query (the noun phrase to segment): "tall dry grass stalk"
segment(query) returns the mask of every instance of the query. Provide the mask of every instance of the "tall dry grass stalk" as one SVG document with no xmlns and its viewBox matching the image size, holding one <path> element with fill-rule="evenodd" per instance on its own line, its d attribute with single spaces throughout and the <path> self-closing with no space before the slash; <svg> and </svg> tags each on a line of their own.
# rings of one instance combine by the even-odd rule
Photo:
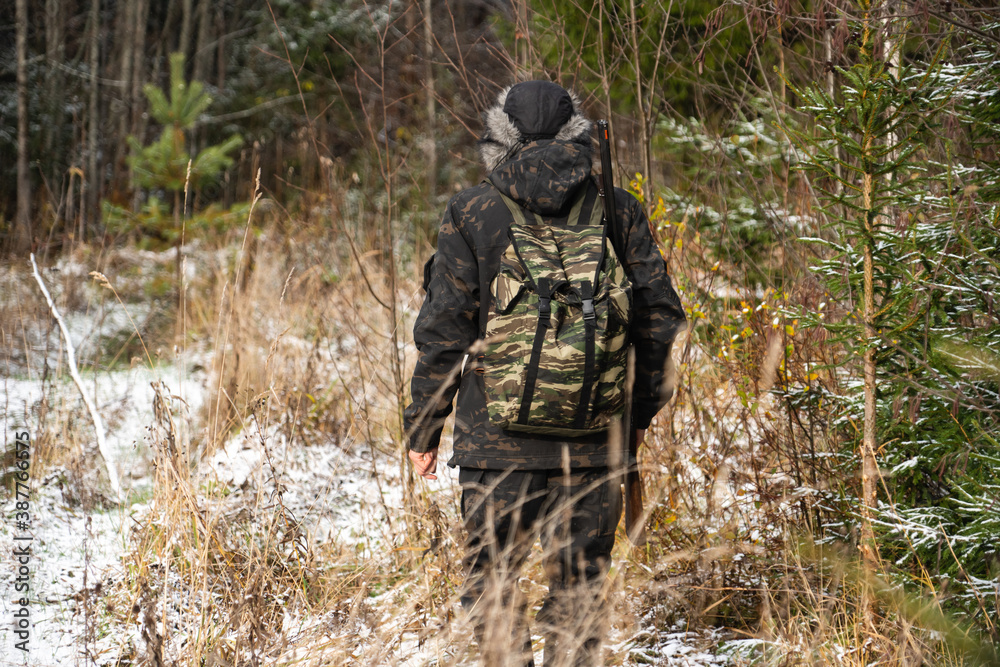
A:
<svg viewBox="0 0 1000 667">
<path fill-rule="evenodd" d="M 209 656 L 226 664 L 255 663 L 273 650 L 270 643 L 279 630 L 287 608 L 310 602 L 310 587 L 319 579 L 315 555 L 282 498 L 281 480 L 267 456 L 270 477 L 250 494 L 230 497 L 231 489 L 206 483 L 197 475 L 191 442 L 178 428 L 178 421 L 185 418 L 179 401 L 156 386 L 156 421 L 151 433 L 154 471 L 152 503 L 136 527 L 126 561 L 133 614 L 142 613 L 147 659 L 154 663 L 197 664 Z M 266 419 L 266 409 L 251 415 L 261 447 L 268 452 L 261 419 Z"/>
<path fill-rule="evenodd" d="M 187 262 L 203 262 L 186 296 L 189 349 L 240 363 L 215 363 L 207 411 L 197 412 L 160 383 L 156 389 L 150 455 L 154 467 L 149 505 L 136 514 L 126 559 L 127 577 L 106 594 L 119 603 L 102 621 L 141 627 L 141 644 L 130 658 L 147 664 L 401 664 L 417 655 L 439 665 L 467 664 L 482 652 L 510 655 L 505 630 L 514 621 L 499 597 L 486 600 L 488 625 L 496 631 L 481 648 L 459 603 L 463 536 L 458 519 L 457 497 L 445 491 L 419 494 L 410 508 L 385 499 L 392 486 L 401 484 L 394 470 L 398 444 L 394 374 L 387 372 L 395 343 L 387 332 L 397 324 L 372 293 L 385 293 L 378 253 L 343 254 L 322 217 L 291 225 L 263 199 L 250 231 L 188 256 Z M 679 397 L 654 424 L 642 453 L 650 509 L 650 541 L 643 549 L 629 550 L 621 535 L 612 574 L 601 582 L 612 608 L 584 621 L 610 625 L 618 640 L 630 638 L 639 647 L 648 635 L 683 621 L 687 627 L 727 626 L 766 640 L 756 660 L 789 665 L 789 656 L 805 656 L 799 664 L 913 664 L 929 657 L 957 663 L 971 652 L 985 651 L 973 636 L 942 614 L 935 602 L 902 597 L 895 589 L 853 573 L 849 558 L 842 563 L 797 546 L 797 528 L 819 509 L 794 489 L 816 483 L 813 471 L 796 458 L 791 438 L 814 438 L 817 452 L 825 443 L 804 417 L 785 430 L 726 390 L 732 369 L 707 360 L 689 338 L 675 352 L 680 363 Z M 353 458 L 352 473 L 378 486 L 377 523 L 364 527 L 380 537 L 380 547 L 317 540 L 311 518 L 294 509 L 286 501 L 288 448 L 334 448 Z M 205 462 L 213 450 L 240 443 L 261 452 L 261 472 L 242 489 L 206 474 Z M 544 596 L 544 564 L 548 555 L 536 547 L 517 571 L 530 617 Z M 759 366 L 740 373 L 762 378 L 792 372 L 796 361 L 788 358 L 784 371 L 768 368 L 772 345 L 762 336 Z M 859 625 L 857 601 L 866 590 L 879 603 L 879 621 L 872 628 Z M 404 279 L 396 292 L 404 318 L 412 316 L 419 294 L 416 284 Z M 213 433 L 211 406 L 221 402 L 229 407 L 223 426 Z M 627 642 L 610 664 L 632 664 Z M 230 316 L 229 335 L 223 336 L 217 323 Z M 536 526 L 538 534 L 559 527 L 554 521 Z M 252 263 L 233 248 L 252 247 Z M 70 421 L 53 415 L 68 430 Z"/>
<path fill-rule="evenodd" d="M 398 446 L 396 382 L 385 370 L 400 347 L 392 334 L 391 312 L 374 301 L 373 289 L 390 293 L 376 253 L 365 253 L 355 262 L 342 256 L 336 236 L 322 219 L 304 221 L 299 234 L 280 228 L 288 223 L 264 199 L 238 239 L 225 239 L 220 247 L 186 254 L 186 262 L 201 264 L 185 295 L 185 345 L 211 366 L 210 391 L 200 412 L 195 413 L 163 383 L 156 386 L 155 423 L 151 428 L 152 500 L 137 520 L 126 558 L 128 578 L 114 595 L 126 598 L 129 617 L 116 619 L 142 625 L 142 655 L 152 664 L 202 664 L 205 659 L 221 664 L 252 664 L 294 654 L 313 664 L 347 663 L 360 644 L 359 626 L 371 633 L 396 632 L 359 664 L 383 664 L 418 625 L 416 620 L 382 631 L 367 600 L 370 590 L 399 587 L 401 617 L 426 618 L 447 607 L 456 567 L 446 565 L 444 581 L 419 565 L 424 547 L 412 547 L 403 529 L 432 531 L 439 545 L 454 542 L 443 514 L 423 505 L 416 514 L 386 504 L 383 483 L 398 484 L 398 477 L 383 471 Z M 336 542 L 318 542 L 309 529 L 310 517 L 297 516 L 283 499 L 290 483 L 283 475 L 290 448 L 339 448 L 357 466 L 352 473 L 380 486 L 382 527 L 372 529 L 394 548 L 374 559 L 368 550 L 355 552 Z M 260 474 L 239 488 L 206 474 L 205 462 L 218 450 L 239 441 L 262 453 Z M 399 307 L 412 311 L 413 303 L 402 300 Z"/>
<path fill-rule="evenodd" d="M 121 487 L 116 464 L 109 450 L 106 442 L 104 425 L 100 415 L 84 386 L 77 366 L 74 343 L 60 314 L 38 270 L 33 252 L 29 258 L 33 269 L 32 274 L 40 289 L 61 332 L 65 346 L 68 370 L 80 393 L 82 399 L 92 420 L 96 436 L 98 449 L 106 468 L 110 485 L 116 499 L 121 499 Z"/>
</svg>

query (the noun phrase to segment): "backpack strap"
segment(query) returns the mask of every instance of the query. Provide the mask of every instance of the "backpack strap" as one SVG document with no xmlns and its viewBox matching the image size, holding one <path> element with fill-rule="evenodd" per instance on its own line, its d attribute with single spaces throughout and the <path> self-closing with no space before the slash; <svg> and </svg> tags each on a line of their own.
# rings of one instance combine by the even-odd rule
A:
<svg viewBox="0 0 1000 667">
<path fill-rule="evenodd" d="M 545 278 L 541 278 L 537 281 L 536 290 L 539 298 L 538 317 L 523 390 L 522 399 L 519 409 L 517 421 L 518 424 L 527 424 L 530 416 L 530 410 L 539 371 L 541 350 L 544 343 L 546 331 L 551 327 L 551 295 L 549 281 Z"/>
<path fill-rule="evenodd" d="M 521 226 L 525 226 L 527 223 L 524 209 L 513 200 L 498 190 L 496 190 L 510 211 L 514 219 L 514 223 Z M 536 220 L 540 225 L 544 222 L 536 212 L 535 216 Z"/>
<path fill-rule="evenodd" d="M 551 223 L 546 223 L 545 219 L 539 214 L 523 207 L 498 189 L 498 193 L 510 211 L 515 223 L 522 226 L 529 224 L 525 213 L 530 213 L 534 219 L 532 224 L 542 226 L 548 224 L 565 224 L 569 226 L 575 226 L 581 224 L 595 226 L 603 224 L 603 215 L 602 208 L 596 205 L 599 195 L 596 187 L 584 186 L 582 195 L 577 196 L 568 213 L 565 217 L 552 216 Z"/>
<path fill-rule="evenodd" d="M 578 196 L 565 219 L 556 219 L 555 225 L 564 221 L 569 226 L 578 226 L 585 220 L 587 225 L 594 226 L 602 225 L 601 257 L 599 258 L 592 283 L 594 290 L 599 283 L 600 275 L 604 264 L 605 242 L 608 237 L 608 229 L 603 220 L 603 208 L 596 205 L 599 193 L 596 187 L 589 187 L 585 185 L 582 196 Z M 525 209 L 516 202 L 497 189 L 502 199 L 512 214 L 515 223 L 522 226 L 526 225 Z M 539 214 L 531 212 L 539 226 L 546 224 Z M 481 321 L 485 321 L 486 310 L 481 312 Z M 612 236 L 612 244 L 614 247 L 614 236 Z M 616 255 L 621 256 L 615 248 Z"/>
<path fill-rule="evenodd" d="M 599 193 L 597 187 L 587 187 L 583 197 L 580 198 L 571 210 L 566 224 L 572 226 L 578 224 L 584 224 L 592 226 L 603 225 L 603 216 L 602 207 L 598 205 Z"/>
<path fill-rule="evenodd" d="M 590 408 L 592 390 L 596 380 L 595 346 L 596 328 L 596 314 L 593 301 L 594 293 L 594 287 L 590 282 L 584 281 L 581 286 L 581 292 L 585 330 L 585 353 L 584 374 L 582 392 L 573 428 L 584 429 Z"/>
</svg>

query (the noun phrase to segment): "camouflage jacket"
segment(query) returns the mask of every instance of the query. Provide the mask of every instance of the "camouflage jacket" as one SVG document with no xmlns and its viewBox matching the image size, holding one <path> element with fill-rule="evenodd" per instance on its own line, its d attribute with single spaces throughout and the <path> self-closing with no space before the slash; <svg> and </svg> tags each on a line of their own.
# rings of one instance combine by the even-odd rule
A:
<svg viewBox="0 0 1000 667">
<path fill-rule="evenodd" d="M 437 251 L 424 268 L 425 299 L 415 323 L 414 338 L 419 353 L 411 383 L 411 402 L 404 414 L 410 449 L 422 453 L 438 446 L 445 420 L 458 393 L 454 435 L 454 455 L 449 464 L 475 468 L 545 469 L 562 467 L 563 444 L 569 444 L 571 465 L 578 468 L 608 465 L 606 435 L 570 441 L 557 437 L 514 435 L 492 426 L 487 411 L 482 376 L 474 371 L 474 361 L 465 361 L 468 349 L 481 337 L 480 295 L 486 295 L 507 244 L 511 215 L 498 190 L 554 225 L 565 218 L 581 187 L 597 187 L 591 177 L 592 153 L 589 143 L 576 140 L 543 139 L 528 143 L 489 175 L 488 181 L 459 193 L 450 200 L 439 231 Z M 634 315 L 629 337 L 637 359 L 633 401 L 636 428 L 645 428 L 670 397 L 665 381 L 665 369 L 674 337 L 685 326 L 685 316 L 639 201 L 623 190 L 615 189 L 619 224 L 612 226 L 614 247 L 624 249 L 623 261 L 633 288 Z"/>
</svg>

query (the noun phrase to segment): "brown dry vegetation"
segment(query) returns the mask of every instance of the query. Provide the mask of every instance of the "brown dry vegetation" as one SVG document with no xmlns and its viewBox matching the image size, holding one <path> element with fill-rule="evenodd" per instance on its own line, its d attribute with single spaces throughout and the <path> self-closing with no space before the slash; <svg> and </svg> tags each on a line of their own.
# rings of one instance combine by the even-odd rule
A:
<svg viewBox="0 0 1000 667">
<path fill-rule="evenodd" d="M 193 408 L 164 384 L 157 385 L 146 444 L 148 500 L 124 511 L 127 543 L 121 558 L 122 575 L 86 597 L 88 612 L 105 633 L 138 626 L 141 642 L 123 637 L 116 653 L 120 664 L 236 665 L 253 664 L 467 664 L 476 652 L 456 599 L 462 579 L 455 490 L 416 483 L 406 465 L 399 417 L 410 363 L 409 328 L 421 295 L 410 270 L 393 285 L 378 250 L 369 250 L 359 225 L 357 253 L 345 249 L 327 220 L 302 215 L 294 221 L 262 199 L 244 227 L 185 250 L 186 275 L 180 316 L 172 294 L 135 324 L 135 336 L 99 353 L 119 364 L 204 364 L 207 387 L 203 404 Z M 767 373 L 767 343 L 743 370 L 707 352 L 687 334 L 675 351 L 679 392 L 669 408 L 653 423 L 645 455 L 650 544 L 633 550 L 621 539 L 608 589 L 614 597 L 612 664 L 659 663 L 672 629 L 696 631 L 682 641 L 714 652 L 729 639 L 758 638 L 767 642 L 734 661 L 792 664 L 915 664 L 931 656 L 948 663 L 953 625 L 929 602 L 909 600 L 856 570 L 851 555 L 823 553 L 808 545 L 809 517 L 819 510 L 805 491 L 826 482 L 800 478 L 794 438 L 810 437 L 825 447 L 822 431 L 775 419 L 766 400 L 750 410 L 734 392 L 730 373 L 756 381 Z M 106 503 L 85 416 L 72 398 L 30 406 L 24 418 L 36 432 L 36 470 L 68 469 L 66 496 L 88 511 Z M 334 473 L 380 488 L 376 495 L 357 499 L 368 522 L 363 539 L 345 542 L 317 534 L 323 504 L 286 503 L 297 481 L 295 451 L 327 451 L 323 461 L 341 460 Z M 84 312 L 102 298 L 114 309 L 133 310 L 159 271 L 172 271 L 170 256 L 151 264 L 152 254 L 81 247 L 71 259 L 105 274 L 108 288 L 65 275 L 57 305 L 66 312 Z M 27 339 L 45 332 L 48 315 L 31 288 L 22 264 L 7 268 L 6 320 Z M 234 441 L 261 453 L 260 473 L 235 486 L 204 463 Z M 531 606 L 542 596 L 541 554 L 535 550 L 522 584 Z M 882 600 L 877 625 L 863 626 L 855 603 L 864 587 Z M 671 266 L 680 282 L 712 279 L 676 254 Z M 33 347 L 23 342 L 8 357 L 9 368 L 29 368 Z M 98 638 L 93 631 L 80 637 L 83 650 Z"/>
<path fill-rule="evenodd" d="M 423 194 L 427 156 L 386 132 L 402 109 L 419 117 L 405 83 L 393 80 L 389 30 L 371 54 L 358 63 L 356 126 L 368 150 L 351 169 L 328 157 L 312 125 L 303 122 L 294 139 L 318 186 L 281 199 L 273 188 L 237 225 L 190 232 L 179 252 L 139 249 L 139 233 L 84 243 L 68 234 L 60 252 L 47 245 L 38 254 L 59 309 L 83 323 L 83 364 L 94 377 L 148 367 L 160 381 L 168 369 L 205 382 L 197 401 L 165 381 L 157 383 L 126 485 L 133 494 L 115 505 L 95 450 L 93 428 L 75 393 L 58 389 L 66 380 L 64 345 L 22 257 L 8 257 L 2 266 L 0 307 L 7 379 L 27 378 L 43 387 L 39 401 L 5 407 L 9 424 L 27 426 L 33 437 L 32 485 L 59 484 L 61 501 L 74 512 L 114 514 L 122 522 L 120 565 L 108 578 L 77 587 L 74 610 L 80 663 L 171 665 L 471 665 L 478 653 L 459 605 L 461 537 L 455 484 L 417 480 L 406 463 L 401 417 L 413 355 L 411 323 L 420 302 L 419 273 L 443 199 Z M 834 424 L 829 404 L 849 391 L 841 371 L 848 354 L 820 327 L 800 327 L 795 309 L 849 316 L 803 268 L 810 260 L 792 238 L 821 232 L 812 181 L 793 173 L 784 157 L 754 173 L 733 145 L 765 153 L 769 127 L 737 135 L 721 116 L 771 118 L 747 98 L 768 91 L 768 107 L 792 108 L 780 77 L 741 79 L 722 67 L 703 76 L 687 26 L 669 45 L 688 54 L 674 64 L 667 48 L 655 60 L 685 84 L 699 80 L 683 110 L 698 112 L 706 143 L 682 142 L 657 123 L 683 115 L 651 84 L 638 88 L 652 103 L 612 116 L 624 142 L 617 147 L 621 173 L 652 170 L 631 186 L 646 202 L 692 325 L 674 347 L 678 393 L 650 429 L 643 455 L 649 543 L 633 550 L 621 535 L 607 589 L 613 599 L 608 664 L 708 664 L 713 657 L 736 664 L 827 665 L 997 664 L 982 636 L 996 635 L 999 600 L 976 599 L 977 628 L 943 612 L 948 590 L 920 564 L 902 573 L 861 568 L 843 491 L 857 486 L 857 467 L 843 463 L 844 424 Z M 614 106 L 610 77 L 626 77 L 629 36 L 618 35 L 596 71 L 577 59 L 564 23 L 539 20 L 519 53 L 495 53 L 498 71 L 595 83 L 585 102 L 597 117 Z M 788 7 L 728 6 L 731 17 L 764 35 L 754 42 L 800 83 L 825 73 L 820 30 L 802 47 L 816 20 L 803 8 L 794 46 L 772 28 L 793 13 Z M 474 102 L 454 103 L 441 93 L 439 114 L 462 126 L 498 83 L 479 81 L 452 48 L 441 49 L 438 74 Z M 801 231 L 772 226 L 764 243 L 753 244 L 736 232 L 741 196 L 803 220 Z M 466 134 L 451 128 L 450 187 L 476 182 Z M 543 596 L 542 552 L 534 550 L 520 583 L 532 610 Z M 248 475 L 226 474 L 215 463 L 247 454 L 258 463 Z M 705 49 L 720 47 L 724 11 L 705 20 Z M 111 431 L 128 424 L 124 402 L 99 406 Z M 418 20 L 413 7 L 398 19 L 412 37 Z M 255 146 L 239 165 L 245 174 L 262 159 Z M 836 542 L 819 529 L 832 523 L 846 527 Z M 659 204 L 661 183 L 684 195 Z M 924 597 L 902 591 L 902 577 L 924 592 Z M 702 209 L 707 201 L 722 213 L 718 224 Z M 248 178 L 237 190 L 259 193 L 259 183 Z M 39 229 L 57 230 L 55 218 L 42 220 Z M 839 43 L 838 65 L 850 50 Z M 670 658 L 682 646 L 688 658 Z"/>
</svg>

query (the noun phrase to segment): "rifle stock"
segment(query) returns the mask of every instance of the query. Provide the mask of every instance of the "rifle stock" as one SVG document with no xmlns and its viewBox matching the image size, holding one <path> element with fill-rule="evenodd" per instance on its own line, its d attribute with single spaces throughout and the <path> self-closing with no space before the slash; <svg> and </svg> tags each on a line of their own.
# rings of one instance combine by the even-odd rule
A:
<svg viewBox="0 0 1000 667">
<path fill-rule="evenodd" d="M 635 546 L 640 546 L 645 543 L 645 530 L 641 480 L 638 467 L 636 431 L 634 423 L 632 405 L 632 382 L 634 366 L 634 354 L 629 355 L 629 369 L 626 379 L 626 412 L 622 421 L 623 435 L 622 442 L 628 442 L 627 454 L 624 458 L 624 469 L 623 480 L 624 486 L 626 534 L 630 542 Z M 609 123 L 605 120 L 599 120 L 597 124 L 602 170 L 602 193 L 605 224 L 610 233 L 617 221 L 611 157 Z M 617 243 L 613 243 L 617 250 Z M 613 239 L 616 237 L 609 233 Z"/>
<path fill-rule="evenodd" d="M 623 478 L 625 502 L 625 522 L 626 534 L 630 543 L 634 546 L 641 546 L 645 544 L 645 511 L 643 506 L 642 485 L 638 462 L 638 451 L 637 432 L 635 428 L 632 406 L 632 395 L 631 388 L 634 375 L 634 354 L 630 354 L 630 361 L 626 380 L 627 384 L 626 399 L 627 403 L 626 414 L 623 420 L 623 427 L 625 431 L 623 439 L 628 445 L 624 462 Z"/>
<path fill-rule="evenodd" d="M 641 546 L 645 544 L 645 524 L 641 480 L 637 460 L 630 456 L 630 466 L 626 473 L 626 528 L 629 541 L 635 546 Z M 630 451 L 635 447 L 634 435 L 630 444 Z"/>
</svg>

